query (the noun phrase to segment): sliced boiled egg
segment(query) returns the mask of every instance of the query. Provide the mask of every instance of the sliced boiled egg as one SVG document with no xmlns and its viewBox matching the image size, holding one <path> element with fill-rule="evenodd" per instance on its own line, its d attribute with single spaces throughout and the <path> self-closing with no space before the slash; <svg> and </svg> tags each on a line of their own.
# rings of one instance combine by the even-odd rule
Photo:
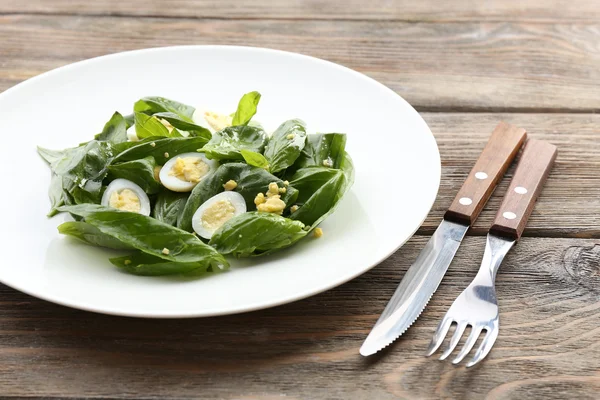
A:
<svg viewBox="0 0 600 400">
<path fill-rule="evenodd" d="M 101 204 L 104 206 L 110 207 L 124 211 L 132 212 L 150 216 L 150 202 L 148 197 L 141 187 L 131 181 L 124 179 L 116 179 L 109 184 L 102 197 Z"/>
<path fill-rule="evenodd" d="M 210 239 L 216 230 L 232 218 L 243 213 L 247 210 L 245 201 L 242 195 L 237 192 L 229 191 L 225 191 L 214 196 L 209 199 L 200 206 L 193 216 L 192 221 L 192 226 L 195 232 L 203 238 Z"/>
<path fill-rule="evenodd" d="M 192 117 L 193 120 L 196 125 L 199 125 L 207 129 L 212 133 L 219 131 L 223 129 L 232 125 L 232 116 L 230 115 L 209 111 L 201 109 L 196 109 Z"/>
<path fill-rule="evenodd" d="M 159 174 L 160 182 L 167 188 L 176 192 L 190 192 L 200 181 L 213 173 L 219 165 L 217 161 L 207 159 L 203 154 L 192 152 L 190 153 L 185 153 L 175 156 L 165 163 Z"/>
</svg>

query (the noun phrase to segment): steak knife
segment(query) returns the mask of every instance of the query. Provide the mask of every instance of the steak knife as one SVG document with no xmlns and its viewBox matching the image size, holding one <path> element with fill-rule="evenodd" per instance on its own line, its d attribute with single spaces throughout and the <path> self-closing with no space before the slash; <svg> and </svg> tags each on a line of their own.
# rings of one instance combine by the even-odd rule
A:
<svg viewBox="0 0 600 400">
<path fill-rule="evenodd" d="M 475 221 L 500 180 L 517 154 L 526 137 L 526 130 L 501 121 L 494 130 L 488 142 L 446 213 L 440 225 L 406 273 L 391 299 L 360 349 L 360 353 L 364 356 L 372 355 L 390 344 L 405 332 L 414 322 L 424 309 L 441 282 L 460 244 L 468 229 Z"/>
</svg>

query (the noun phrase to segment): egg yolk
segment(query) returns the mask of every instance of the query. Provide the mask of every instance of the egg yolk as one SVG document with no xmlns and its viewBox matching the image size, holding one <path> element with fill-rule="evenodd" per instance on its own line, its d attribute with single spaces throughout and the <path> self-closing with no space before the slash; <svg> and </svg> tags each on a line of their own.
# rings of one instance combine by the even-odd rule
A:
<svg viewBox="0 0 600 400">
<path fill-rule="evenodd" d="M 169 173 L 170 176 L 174 176 L 179 179 L 186 182 L 197 183 L 209 172 L 210 167 L 201 158 L 187 157 L 182 158 L 178 157 L 173 167 Z"/>
<path fill-rule="evenodd" d="M 139 213 L 141 209 L 141 205 L 140 201 L 138 197 L 131 189 L 125 189 L 119 192 L 116 191 L 111 194 L 109 201 L 109 206 L 121 210 L 131 212 Z"/>
<path fill-rule="evenodd" d="M 216 131 L 221 130 L 229 126 L 231 126 L 232 122 L 232 117 L 230 116 L 216 113 L 207 111 L 204 114 L 205 119 L 212 128 Z"/>
<path fill-rule="evenodd" d="M 222 226 L 226 222 L 234 216 L 235 212 L 235 208 L 232 203 L 228 200 L 220 200 L 207 207 L 201 217 L 201 221 L 204 228 L 211 230 L 215 230 Z"/>
</svg>

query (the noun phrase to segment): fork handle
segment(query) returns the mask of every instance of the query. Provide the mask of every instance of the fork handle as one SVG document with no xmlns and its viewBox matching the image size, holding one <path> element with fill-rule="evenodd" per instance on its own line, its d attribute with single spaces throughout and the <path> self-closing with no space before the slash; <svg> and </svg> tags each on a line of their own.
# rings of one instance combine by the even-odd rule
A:
<svg viewBox="0 0 600 400">
<path fill-rule="evenodd" d="M 494 130 L 482 153 L 444 216 L 445 219 L 466 225 L 471 225 L 475 221 L 500 180 L 517 154 L 526 137 L 526 130 L 504 122 L 500 122 Z"/>
<path fill-rule="evenodd" d="M 534 207 L 535 203 L 541 192 L 554 163 L 557 153 L 556 146 L 541 140 L 529 139 L 526 144 L 512 180 L 491 228 L 490 233 L 516 240 L 520 238 Z"/>
</svg>

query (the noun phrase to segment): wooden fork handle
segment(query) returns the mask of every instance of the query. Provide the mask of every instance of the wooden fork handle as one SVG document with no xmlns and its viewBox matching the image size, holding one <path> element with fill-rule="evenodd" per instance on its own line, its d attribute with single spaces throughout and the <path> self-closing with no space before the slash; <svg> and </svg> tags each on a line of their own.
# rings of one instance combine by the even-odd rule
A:
<svg viewBox="0 0 600 400">
<path fill-rule="evenodd" d="M 555 161 L 557 154 L 556 146 L 541 140 L 529 139 L 526 144 L 512 180 L 491 228 L 490 233 L 516 240 L 521 236 L 534 207 L 536 201 L 540 194 Z"/>
<path fill-rule="evenodd" d="M 443 218 L 466 225 L 471 225 L 477 218 L 500 180 L 517 154 L 526 137 L 526 130 L 504 122 L 500 122 L 493 132 L 488 142 L 448 210 Z"/>
</svg>

